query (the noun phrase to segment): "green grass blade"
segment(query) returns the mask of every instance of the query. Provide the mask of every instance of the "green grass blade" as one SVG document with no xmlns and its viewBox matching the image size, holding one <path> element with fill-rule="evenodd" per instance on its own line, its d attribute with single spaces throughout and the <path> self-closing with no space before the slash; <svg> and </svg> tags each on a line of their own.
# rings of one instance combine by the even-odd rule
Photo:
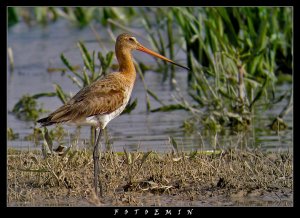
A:
<svg viewBox="0 0 300 218">
<path fill-rule="evenodd" d="M 151 110 L 151 112 L 167 112 L 177 110 L 188 110 L 185 107 L 180 104 L 170 104 L 172 105 L 167 105 Z"/>
<path fill-rule="evenodd" d="M 266 88 L 268 80 L 269 79 L 265 78 L 264 82 L 261 88 L 258 92 L 253 101 L 251 102 L 249 108 L 250 106 L 250 111 L 251 109 L 257 100 L 258 101 L 261 97 Z"/>
<path fill-rule="evenodd" d="M 60 85 L 56 84 L 54 84 L 54 85 L 56 92 L 57 95 L 62 102 L 63 103 L 65 104 L 67 102 L 67 98 L 65 93 L 63 91 Z"/>
<path fill-rule="evenodd" d="M 130 102 L 129 102 L 124 110 L 121 114 L 126 114 L 127 113 L 128 114 L 132 112 L 130 111 L 132 111 L 136 108 L 138 101 L 137 97 L 132 103 Z"/>
<path fill-rule="evenodd" d="M 84 63 L 87 68 L 92 72 L 94 72 L 94 69 L 92 59 L 86 47 L 83 43 L 84 42 L 79 41 L 77 44 L 81 52 L 81 53 L 83 60 Z"/>
<path fill-rule="evenodd" d="M 236 33 L 234 28 L 232 24 L 232 22 L 229 16 L 228 12 L 231 12 L 231 8 L 227 8 L 219 7 L 218 8 L 214 8 L 220 15 L 223 19 L 225 23 L 228 28 L 228 38 L 233 45 L 237 47 L 239 46 L 238 41 L 237 33 Z"/>
<path fill-rule="evenodd" d="M 147 88 L 146 90 L 148 94 L 152 97 L 158 102 L 162 105 L 166 105 L 163 103 L 164 102 L 160 100 L 156 94 L 149 89 Z"/>
<path fill-rule="evenodd" d="M 170 142 L 176 152 L 177 154 L 178 152 L 178 145 L 175 139 L 171 136 L 170 135 L 169 140 Z"/>
<path fill-rule="evenodd" d="M 51 153 L 53 152 L 53 143 L 48 131 L 48 130 L 45 126 L 43 130 L 42 133 L 43 131 L 44 140 L 45 140 L 48 147 Z"/>
<path fill-rule="evenodd" d="M 50 92 L 48 93 L 40 93 L 33 95 L 32 94 L 32 98 L 36 99 L 42 97 L 52 97 L 56 96 L 56 93 L 54 92 Z"/>
</svg>

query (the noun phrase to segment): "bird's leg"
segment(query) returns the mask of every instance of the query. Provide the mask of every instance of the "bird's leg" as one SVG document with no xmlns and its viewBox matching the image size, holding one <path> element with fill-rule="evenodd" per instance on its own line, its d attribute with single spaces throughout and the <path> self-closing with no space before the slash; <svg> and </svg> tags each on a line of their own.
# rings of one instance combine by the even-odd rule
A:
<svg viewBox="0 0 300 218">
<path fill-rule="evenodd" d="M 94 167 L 94 184 L 96 195 L 98 195 L 98 189 L 97 191 L 98 186 L 99 170 L 99 144 L 102 133 L 102 129 L 100 127 L 99 129 L 99 133 L 97 139 L 95 141 L 94 149 L 93 153 Z M 103 191 L 102 186 L 101 179 L 99 179 L 100 191 L 100 196 L 102 197 L 103 195 Z"/>
</svg>

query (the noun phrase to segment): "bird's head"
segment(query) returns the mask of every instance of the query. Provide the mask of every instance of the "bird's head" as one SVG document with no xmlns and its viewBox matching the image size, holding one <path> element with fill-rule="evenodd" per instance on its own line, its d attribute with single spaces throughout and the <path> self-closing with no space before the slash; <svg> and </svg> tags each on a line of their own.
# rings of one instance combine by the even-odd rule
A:
<svg viewBox="0 0 300 218">
<path fill-rule="evenodd" d="M 171 63 L 178 66 L 188 70 L 190 70 L 190 69 L 186 67 L 176 63 L 173 61 L 151 50 L 147 48 L 138 42 L 136 38 L 127 33 L 123 33 L 118 36 L 116 42 L 116 51 L 120 49 L 121 50 L 127 50 L 131 51 L 134 50 L 138 50 L 151 55 L 155 57 L 159 58 L 163 60 Z"/>
</svg>

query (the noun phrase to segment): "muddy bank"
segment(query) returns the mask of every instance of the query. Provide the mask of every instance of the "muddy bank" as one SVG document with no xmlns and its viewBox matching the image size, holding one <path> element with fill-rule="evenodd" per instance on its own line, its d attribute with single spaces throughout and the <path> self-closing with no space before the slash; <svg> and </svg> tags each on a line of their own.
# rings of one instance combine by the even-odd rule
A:
<svg viewBox="0 0 300 218">
<path fill-rule="evenodd" d="M 99 199 L 93 192 L 93 162 L 91 152 L 84 150 L 79 151 L 70 150 L 62 155 L 53 154 L 44 159 L 42 152 L 38 151 L 19 151 L 8 149 L 8 191 L 7 206 L 139 206 L 293 206 L 293 157 L 291 153 L 264 153 L 257 151 L 227 150 L 216 154 L 200 153 L 169 153 L 165 154 L 134 152 L 128 154 L 107 152 L 102 154 L 100 163 L 101 171 L 101 180 L 103 181 L 104 197 Z"/>
</svg>

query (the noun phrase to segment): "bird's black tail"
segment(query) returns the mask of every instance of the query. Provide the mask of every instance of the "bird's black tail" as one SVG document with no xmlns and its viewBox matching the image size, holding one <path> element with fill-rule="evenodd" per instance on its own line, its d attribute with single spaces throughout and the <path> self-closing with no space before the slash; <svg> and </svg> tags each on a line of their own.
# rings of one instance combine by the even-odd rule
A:
<svg viewBox="0 0 300 218">
<path fill-rule="evenodd" d="M 53 124 L 56 123 L 52 121 L 51 123 L 51 118 L 50 117 L 47 117 L 37 120 L 38 123 L 40 123 L 42 127 L 48 126 Z"/>
</svg>

